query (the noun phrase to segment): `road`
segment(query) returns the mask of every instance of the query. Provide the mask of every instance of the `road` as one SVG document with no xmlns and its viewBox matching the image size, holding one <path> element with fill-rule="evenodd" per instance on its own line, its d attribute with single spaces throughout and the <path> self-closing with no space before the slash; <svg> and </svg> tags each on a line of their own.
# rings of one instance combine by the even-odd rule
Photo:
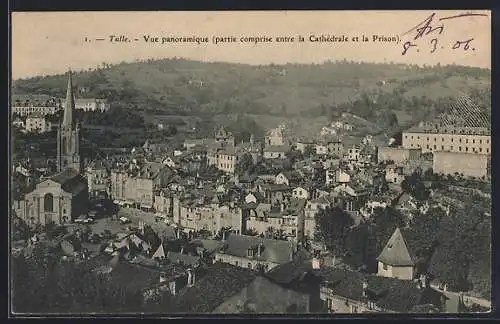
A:
<svg viewBox="0 0 500 324">
<path fill-rule="evenodd" d="M 443 290 L 438 288 L 438 286 L 432 285 L 431 284 L 432 288 L 433 288 L 441 292 L 447 297 L 449 298 L 447 302 L 447 309 L 452 309 L 456 307 L 455 304 L 458 304 L 459 293 L 447 291 L 443 291 Z M 482 307 L 491 308 L 491 301 L 471 296 L 464 295 L 464 302 L 466 306 L 470 306 L 475 303 L 482 306 Z"/>
<path fill-rule="evenodd" d="M 125 217 L 131 220 L 136 227 L 139 223 L 139 221 L 144 221 L 144 223 L 151 226 L 151 228 L 161 236 L 174 237 L 175 235 L 175 228 L 166 224 L 165 222 L 161 221 L 156 222 L 156 217 L 154 213 L 146 212 L 135 209 L 129 208 L 121 208 L 118 213 L 118 217 Z"/>
</svg>

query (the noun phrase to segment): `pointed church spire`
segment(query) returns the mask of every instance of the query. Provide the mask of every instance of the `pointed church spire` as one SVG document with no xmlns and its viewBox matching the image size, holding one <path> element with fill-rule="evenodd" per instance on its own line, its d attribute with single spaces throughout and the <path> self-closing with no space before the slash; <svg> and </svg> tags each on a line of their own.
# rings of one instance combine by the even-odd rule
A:
<svg viewBox="0 0 500 324">
<path fill-rule="evenodd" d="M 73 94 L 72 73 L 70 69 L 69 71 L 69 75 L 67 88 L 66 101 L 63 119 L 63 126 L 72 126 L 74 121 L 73 118 L 73 112 L 75 108 L 74 96 Z"/>
</svg>

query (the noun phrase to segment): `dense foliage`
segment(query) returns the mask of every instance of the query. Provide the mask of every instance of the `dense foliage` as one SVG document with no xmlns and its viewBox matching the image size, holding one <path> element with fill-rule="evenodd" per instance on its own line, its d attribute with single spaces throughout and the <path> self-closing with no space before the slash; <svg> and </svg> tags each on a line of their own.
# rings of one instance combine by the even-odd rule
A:
<svg viewBox="0 0 500 324">
<path fill-rule="evenodd" d="M 404 180 L 403 180 L 401 184 L 401 188 L 407 193 L 411 195 L 416 199 L 420 201 L 423 201 L 429 198 L 430 191 L 426 187 L 423 179 L 422 174 L 419 170 L 415 170 L 410 176 L 406 176 Z"/>
<path fill-rule="evenodd" d="M 58 255 L 44 247 L 40 246 L 35 249 L 33 258 L 27 259 L 21 256 L 12 259 L 13 306 L 14 313 L 58 313 L 121 312 L 127 312 L 139 309 L 142 304 L 142 295 L 127 291 L 125 287 L 120 287 L 112 284 L 105 276 L 89 272 L 82 265 L 63 261 L 59 261 Z"/>
<path fill-rule="evenodd" d="M 345 240 L 349 227 L 353 225 L 354 222 L 350 215 L 338 207 L 327 207 L 321 210 L 315 217 L 316 224 L 315 235 L 315 240 L 324 243 L 328 250 L 333 252 L 336 255 L 345 255 Z"/>
<path fill-rule="evenodd" d="M 467 201 L 464 209 L 453 212 L 450 218 L 444 216 L 438 228 L 437 239 L 437 247 L 429 265 L 429 271 L 439 279 L 447 284 L 449 289 L 466 291 L 472 290 L 485 298 L 491 299 L 491 216 L 485 216 L 486 209 L 472 200 Z"/>
</svg>

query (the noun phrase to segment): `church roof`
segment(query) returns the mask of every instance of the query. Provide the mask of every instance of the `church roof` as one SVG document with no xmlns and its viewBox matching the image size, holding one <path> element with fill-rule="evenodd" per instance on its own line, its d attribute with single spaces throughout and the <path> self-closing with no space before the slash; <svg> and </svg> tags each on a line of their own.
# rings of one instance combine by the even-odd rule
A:
<svg viewBox="0 0 500 324">
<path fill-rule="evenodd" d="M 54 181 L 60 184 L 62 189 L 67 192 L 71 193 L 75 195 L 79 193 L 83 190 L 87 188 L 87 183 L 86 179 L 81 176 L 76 170 L 71 169 L 67 169 L 50 178 L 50 180 Z"/>
<path fill-rule="evenodd" d="M 415 259 L 411 252 L 407 243 L 406 242 L 400 229 L 396 228 L 395 232 L 393 234 L 377 259 L 377 260 L 389 265 L 394 266 L 413 266 L 416 264 Z"/>
</svg>

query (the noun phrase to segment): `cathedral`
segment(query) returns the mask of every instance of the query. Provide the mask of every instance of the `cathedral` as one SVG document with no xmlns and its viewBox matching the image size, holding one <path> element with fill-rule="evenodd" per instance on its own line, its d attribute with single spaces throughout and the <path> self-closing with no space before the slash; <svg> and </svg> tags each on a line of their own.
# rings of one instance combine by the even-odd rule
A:
<svg viewBox="0 0 500 324">
<path fill-rule="evenodd" d="M 74 118 L 74 102 L 72 78 L 70 70 L 69 75 L 63 120 L 59 128 L 57 136 L 57 163 L 58 173 L 53 176 L 38 183 L 33 191 L 25 195 L 22 199 L 14 201 L 13 208 L 17 216 L 21 218 L 28 224 L 32 226 L 38 224 L 46 225 L 50 223 L 59 224 L 67 223 L 87 213 L 88 201 L 88 186 L 87 181 L 82 175 L 82 165 L 79 151 L 80 129 Z"/>
</svg>

